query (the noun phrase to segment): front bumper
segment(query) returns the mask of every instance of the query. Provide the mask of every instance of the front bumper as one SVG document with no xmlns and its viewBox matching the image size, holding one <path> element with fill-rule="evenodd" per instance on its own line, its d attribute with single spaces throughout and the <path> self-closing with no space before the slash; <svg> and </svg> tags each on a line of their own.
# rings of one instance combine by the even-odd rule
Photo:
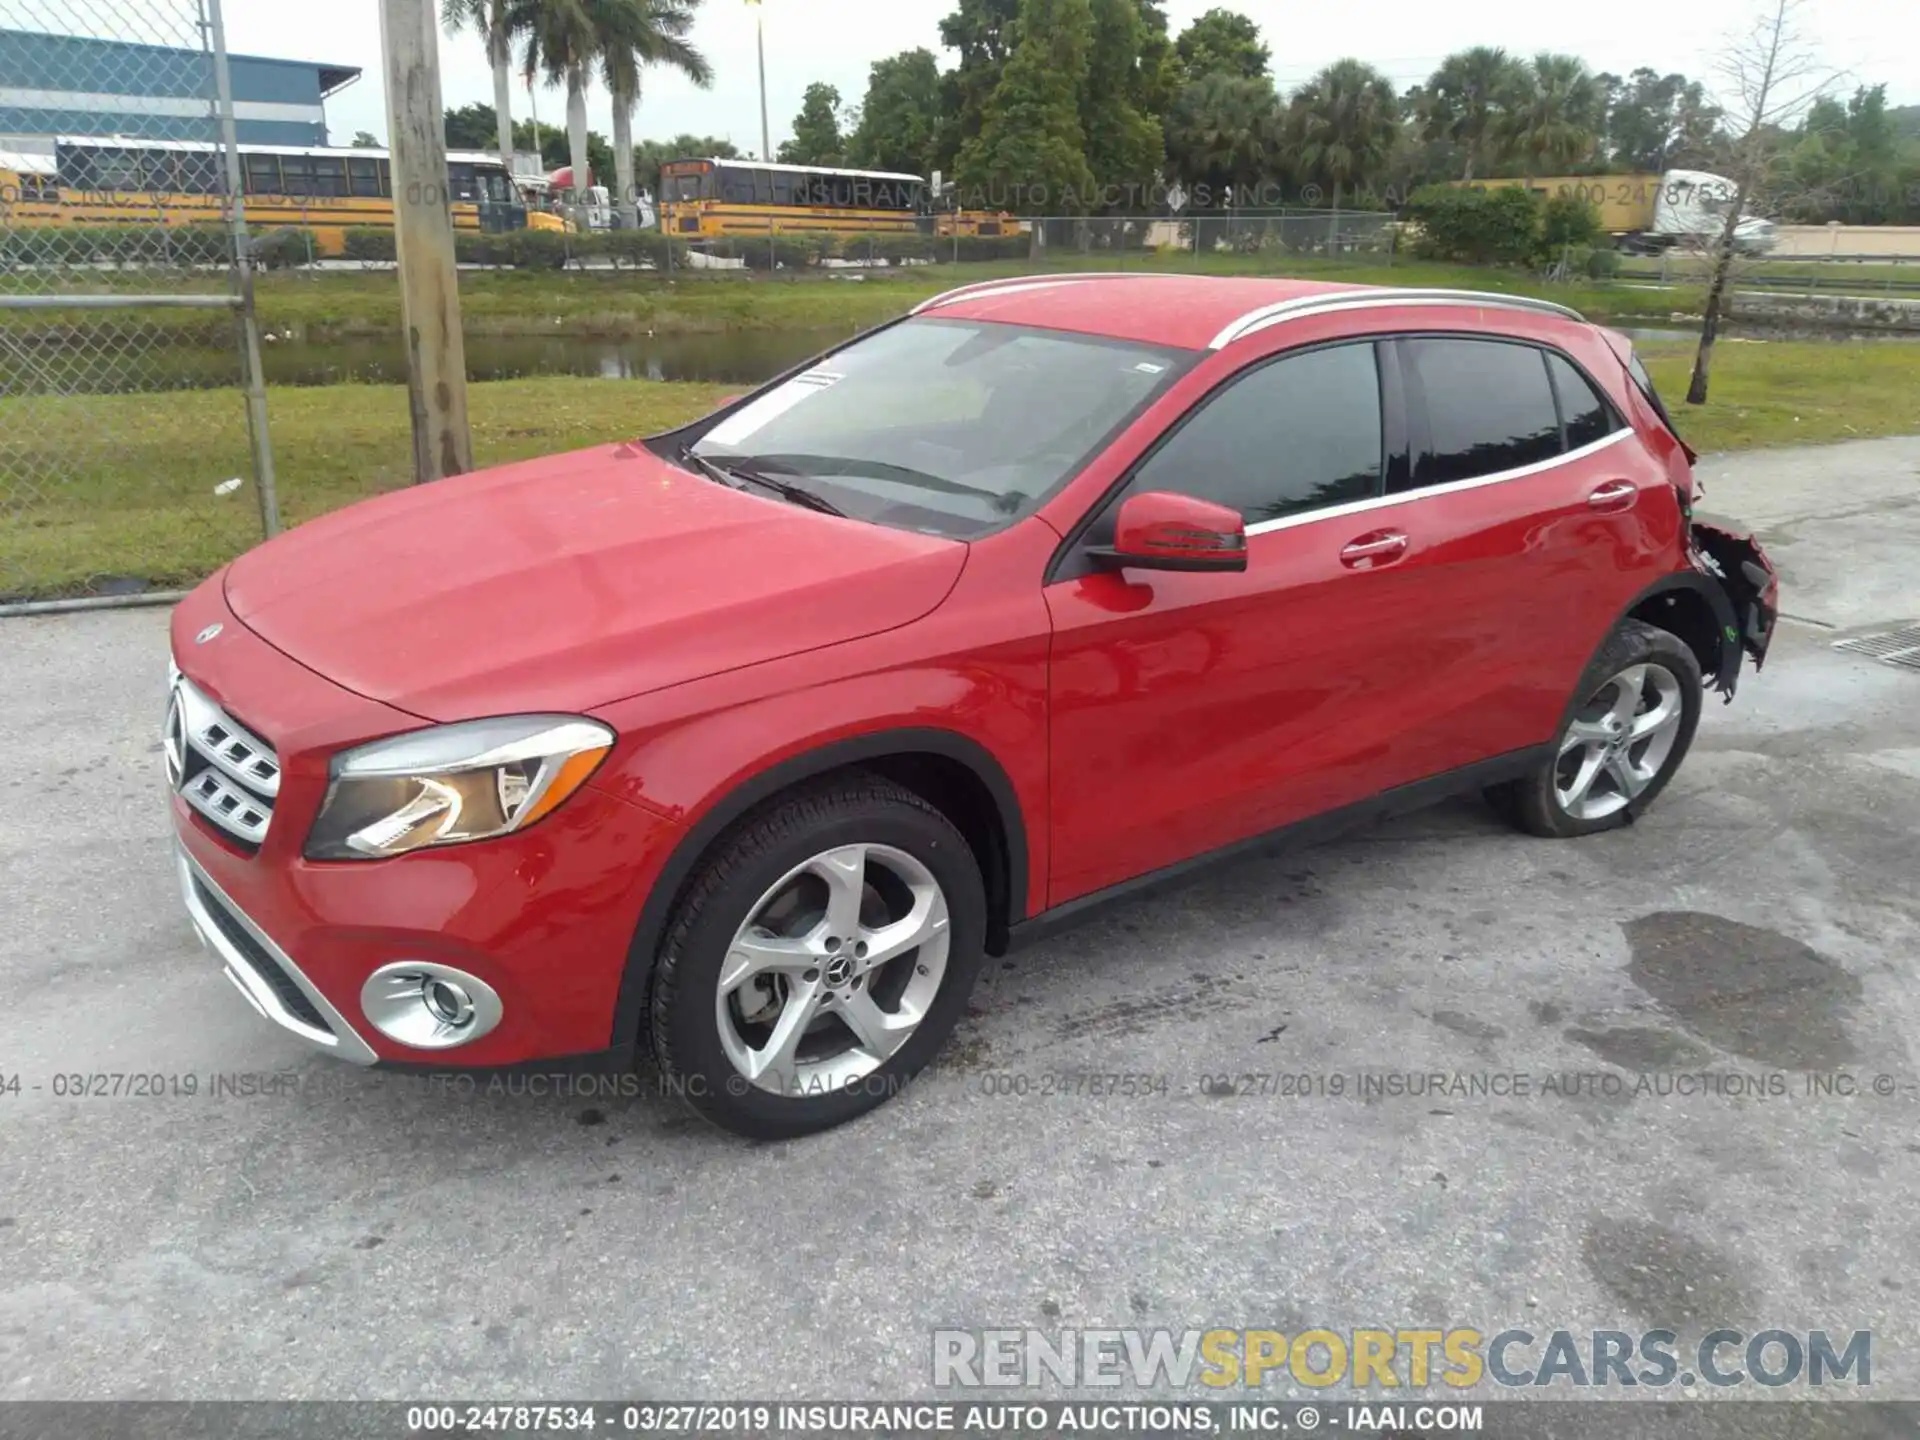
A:
<svg viewBox="0 0 1920 1440">
<path fill-rule="evenodd" d="M 487 1068 L 623 1049 L 632 1038 L 615 1034 L 615 1012 L 632 940 L 649 886 L 679 837 L 679 826 L 588 785 L 544 821 L 521 834 L 374 862 L 310 862 L 296 855 L 308 815 L 253 855 L 242 854 L 176 795 L 173 803 L 183 898 L 197 930 L 255 1009 L 305 1042 L 349 1061 Z M 404 1044 L 373 1028 L 361 995 L 376 972 L 403 963 L 477 977 L 498 1001 L 499 1017 L 488 1032 L 455 1047 Z"/>
<path fill-rule="evenodd" d="M 257 1013 L 311 1045 L 356 1064 L 371 1065 L 379 1058 L 350 1022 L 303 973 L 295 962 L 244 914 L 182 847 L 175 854 L 183 902 L 202 942 L 223 964 L 226 977 Z"/>
<path fill-rule="evenodd" d="M 246 631 L 219 598 L 216 579 L 189 597 L 175 614 L 173 651 L 186 677 L 276 751 L 281 774 L 270 823 L 255 846 L 215 824 L 175 790 L 171 797 L 182 899 L 196 930 L 250 1006 L 302 1042 L 351 1062 L 487 1068 L 626 1050 L 635 1037 L 616 1034 L 616 1008 L 643 902 L 683 831 L 674 822 L 589 784 L 530 829 L 496 839 L 421 851 L 387 860 L 314 862 L 303 855 L 306 834 L 326 792 L 328 758 L 341 748 L 428 723 L 333 686 Z M 476 978 L 475 994 L 499 1010 L 484 1031 L 457 1043 L 402 1043 L 374 1027 L 362 996 L 377 973 L 404 965 Z M 196 644 L 215 621 L 223 625 L 217 638 Z"/>
</svg>

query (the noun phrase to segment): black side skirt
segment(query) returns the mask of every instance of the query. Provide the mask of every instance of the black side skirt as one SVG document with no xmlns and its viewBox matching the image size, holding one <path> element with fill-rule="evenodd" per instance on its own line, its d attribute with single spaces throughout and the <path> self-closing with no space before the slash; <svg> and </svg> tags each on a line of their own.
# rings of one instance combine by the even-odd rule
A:
<svg viewBox="0 0 1920 1440">
<path fill-rule="evenodd" d="M 1191 858 L 1076 899 L 1011 925 L 1009 932 L 1010 951 L 1066 930 L 1113 904 L 1136 899 L 1211 868 L 1255 854 L 1276 853 L 1322 842 L 1392 817 L 1425 808 L 1453 796 L 1520 778 L 1553 758 L 1556 747 L 1551 743 L 1516 751 L 1378 794 L 1364 801 L 1302 820 Z"/>
</svg>

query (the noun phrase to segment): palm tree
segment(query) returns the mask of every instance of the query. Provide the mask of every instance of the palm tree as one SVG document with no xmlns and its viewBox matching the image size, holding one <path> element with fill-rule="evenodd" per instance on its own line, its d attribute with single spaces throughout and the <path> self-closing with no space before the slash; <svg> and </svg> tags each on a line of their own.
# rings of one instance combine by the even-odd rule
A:
<svg viewBox="0 0 1920 1440">
<path fill-rule="evenodd" d="M 596 0 L 507 0 L 507 23 L 510 33 L 523 40 L 522 72 L 530 85 L 537 77 L 567 87 L 567 128 L 573 185 L 572 204 L 584 204 L 588 178 L 586 92 L 593 66 L 599 55 L 599 33 L 595 21 Z"/>
<path fill-rule="evenodd" d="M 589 0 L 599 42 L 603 77 L 611 93 L 613 110 L 613 141 L 620 211 L 627 228 L 639 227 L 632 120 L 640 95 L 642 76 L 648 66 L 664 66 L 677 70 L 703 89 L 712 83 L 712 69 L 705 56 L 686 41 L 700 0 Z"/>
<path fill-rule="evenodd" d="M 451 33 L 471 28 L 483 39 L 492 66 L 499 151 L 510 177 L 513 171 L 513 141 L 511 111 L 511 62 L 515 35 L 509 24 L 510 0 L 443 0 L 442 21 Z"/>
<path fill-rule="evenodd" d="M 1506 137 L 1523 158 L 1526 177 L 1533 178 L 1544 167 L 1572 164 L 1590 156 L 1602 124 L 1603 94 L 1600 84 L 1577 57 L 1542 52 L 1523 68 L 1523 85 L 1508 121 Z"/>
<path fill-rule="evenodd" d="M 1500 48 L 1481 46 L 1450 54 L 1430 79 L 1423 95 L 1424 107 L 1423 139 L 1455 143 L 1465 150 L 1463 181 L 1472 181 L 1477 162 L 1486 157 L 1489 146 L 1503 134 L 1506 118 L 1526 83 L 1525 68 Z"/>
<path fill-rule="evenodd" d="M 1337 237 L 1338 213 L 1343 187 L 1360 187 L 1378 176 L 1387 165 L 1398 134 L 1398 95 L 1391 81 L 1375 68 L 1355 59 L 1342 59 L 1327 67 L 1294 94 L 1288 120 L 1300 171 L 1331 184 L 1334 215 L 1331 234 Z"/>
<path fill-rule="evenodd" d="M 1210 195 L 1196 197 L 1197 209 L 1222 202 L 1222 192 L 1232 187 L 1240 204 L 1240 194 L 1273 176 L 1278 156 L 1277 100 L 1270 81 L 1217 70 L 1192 81 L 1182 90 L 1166 123 L 1167 156 L 1174 173 L 1191 187 L 1204 187 Z"/>
</svg>

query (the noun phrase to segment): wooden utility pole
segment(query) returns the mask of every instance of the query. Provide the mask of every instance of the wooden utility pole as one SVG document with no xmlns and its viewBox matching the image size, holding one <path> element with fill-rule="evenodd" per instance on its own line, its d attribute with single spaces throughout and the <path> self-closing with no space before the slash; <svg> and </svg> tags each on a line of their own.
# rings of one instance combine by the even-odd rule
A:
<svg viewBox="0 0 1920 1440">
<path fill-rule="evenodd" d="M 398 264 L 408 356 L 415 484 L 472 469 L 463 338 L 446 153 L 435 0 L 380 0 Z"/>
</svg>

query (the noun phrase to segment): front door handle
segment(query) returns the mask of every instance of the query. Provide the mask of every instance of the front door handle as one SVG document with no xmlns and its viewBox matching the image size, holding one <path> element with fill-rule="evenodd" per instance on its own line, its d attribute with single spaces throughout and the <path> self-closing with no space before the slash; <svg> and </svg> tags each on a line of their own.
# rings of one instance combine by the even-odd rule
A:
<svg viewBox="0 0 1920 1440">
<path fill-rule="evenodd" d="M 1590 508 L 1602 511 L 1615 511 L 1631 508 L 1638 498 L 1638 488 L 1630 482 L 1616 481 L 1597 488 L 1590 495 L 1587 502 Z"/>
<path fill-rule="evenodd" d="M 1371 568 L 1391 563 L 1405 554 L 1409 545 L 1408 537 L 1403 532 L 1377 531 L 1359 537 L 1347 544 L 1340 553 L 1341 564 L 1349 568 Z"/>
</svg>

